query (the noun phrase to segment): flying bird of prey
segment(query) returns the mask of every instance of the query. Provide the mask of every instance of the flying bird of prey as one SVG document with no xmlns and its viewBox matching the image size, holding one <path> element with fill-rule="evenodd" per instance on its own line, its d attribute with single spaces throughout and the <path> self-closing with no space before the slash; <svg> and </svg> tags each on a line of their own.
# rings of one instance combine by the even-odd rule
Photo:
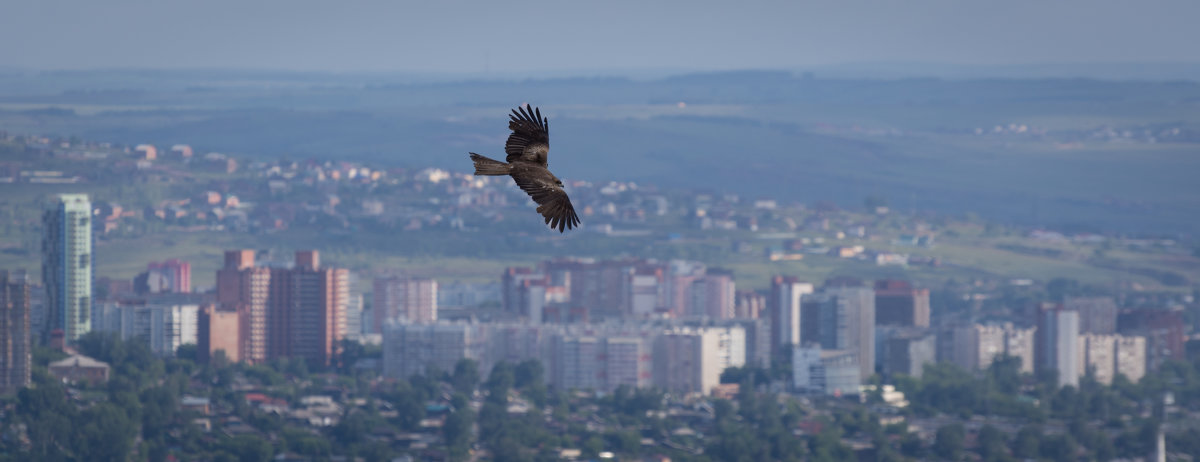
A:
<svg viewBox="0 0 1200 462">
<path fill-rule="evenodd" d="M 486 175 L 493 176 L 510 175 L 516 184 L 538 204 L 537 211 L 545 218 L 545 223 L 561 232 L 578 226 L 580 221 L 559 179 L 548 170 L 547 160 L 548 150 L 548 122 L 540 113 L 540 109 L 521 106 L 518 112 L 515 108 L 510 116 L 509 127 L 512 132 L 505 143 L 506 162 L 502 162 L 474 153 L 469 153 L 475 168 L 475 175 Z"/>
</svg>

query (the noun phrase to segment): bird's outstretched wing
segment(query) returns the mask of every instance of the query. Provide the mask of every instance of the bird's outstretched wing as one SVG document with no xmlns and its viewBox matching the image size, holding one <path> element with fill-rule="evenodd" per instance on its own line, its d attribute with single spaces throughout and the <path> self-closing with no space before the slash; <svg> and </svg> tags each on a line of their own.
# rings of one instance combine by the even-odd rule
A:
<svg viewBox="0 0 1200 462">
<path fill-rule="evenodd" d="M 562 232 L 566 229 L 571 229 L 578 226 L 580 222 L 579 218 L 566 192 L 551 177 L 527 172 L 514 172 L 512 176 L 518 186 L 532 198 L 538 204 L 537 211 L 545 218 L 545 223 Z"/>
<path fill-rule="evenodd" d="M 548 122 L 540 113 L 540 109 L 523 106 L 518 109 L 514 109 L 510 119 L 509 127 L 512 132 L 506 141 L 505 150 L 507 154 L 506 162 L 522 161 L 547 166 L 548 144 Z"/>
</svg>

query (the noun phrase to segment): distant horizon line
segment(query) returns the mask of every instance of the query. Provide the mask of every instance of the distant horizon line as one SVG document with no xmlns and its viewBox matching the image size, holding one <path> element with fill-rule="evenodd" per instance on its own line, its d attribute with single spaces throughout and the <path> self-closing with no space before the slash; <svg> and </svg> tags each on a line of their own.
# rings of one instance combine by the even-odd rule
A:
<svg viewBox="0 0 1200 462">
<path fill-rule="evenodd" d="M 1038 61 L 996 64 L 962 63 L 931 61 L 852 61 L 805 66 L 708 68 L 698 67 L 662 67 L 594 69 L 578 68 L 527 70 L 449 71 L 420 69 L 326 69 L 231 67 L 218 66 L 204 67 L 181 66 L 177 67 L 141 67 L 135 66 L 60 68 L 44 68 L 0 65 L 0 73 L 155 73 L 172 74 L 192 72 L 206 72 L 244 74 L 398 77 L 444 80 L 452 79 L 493 80 L 515 79 L 604 78 L 657 79 L 679 76 L 747 72 L 788 72 L 797 75 L 812 73 L 817 77 L 848 78 L 946 78 L 950 79 L 1007 78 L 1091 78 L 1103 80 L 1119 79 L 1134 80 L 1200 80 L 1200 61 L 1153 60 L 1149 61 Z"/>
</svg>

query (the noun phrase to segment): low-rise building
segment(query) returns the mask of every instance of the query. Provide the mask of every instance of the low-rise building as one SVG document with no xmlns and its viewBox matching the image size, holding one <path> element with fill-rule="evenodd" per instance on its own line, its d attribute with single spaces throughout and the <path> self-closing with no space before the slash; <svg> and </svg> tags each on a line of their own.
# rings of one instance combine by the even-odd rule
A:
<svg viewBox="0 0 1200 462">
<path fill-rule="evenodd" d="M 74 354 L 64 359 L 50 363 L 48 368 L 51 375 L 62 381 L 70 383 L 85 381 L 91 384 L 105 383 L 108 379 L 110 372 L 110 366 L 106 363 L 78 354 Z"/>
<path fill-rule="evenodd" d="M 814 345 L 796 346 L 793 352 L 793 385 L 797 391 L 838 396 L 849 394 L 858 394 L 861 387 L 859 357 L 853 350 L 823 350 Z"/>
</svg>

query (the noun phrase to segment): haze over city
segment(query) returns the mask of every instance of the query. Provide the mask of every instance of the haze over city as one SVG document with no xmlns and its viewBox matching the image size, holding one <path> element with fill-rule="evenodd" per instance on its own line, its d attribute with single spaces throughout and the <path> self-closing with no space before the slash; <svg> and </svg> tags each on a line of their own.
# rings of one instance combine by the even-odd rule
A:
<svg viewBox="0 0 1200 462">
<path fill-rule="evenodd" d="M 1189 1 L 615 2 L 230 2 L 71 1 L 6 4 L 0 14 L 0 125 L 0 460 L 212 461 L 838 461 L 1195 460 L 1200 457 L 1200 33 L 1200 3 Z"/>
</svg>

